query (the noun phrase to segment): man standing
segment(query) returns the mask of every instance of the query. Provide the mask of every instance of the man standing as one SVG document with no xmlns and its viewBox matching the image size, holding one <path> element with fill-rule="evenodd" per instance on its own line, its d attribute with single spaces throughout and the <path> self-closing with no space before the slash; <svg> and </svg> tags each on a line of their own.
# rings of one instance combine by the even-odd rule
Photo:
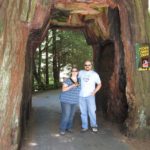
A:
<svg viewBox="0 0 150 150">
<path fill-rule="evenodd" d="M 81 70 L 79 73 L 79 77 L 81 81 L 81 89 L 80 94 L 79 105 L 81 113 L 82 129 L 81 131 L 84 132 L 88 130 L 88 115 L 90 119 L 90 125 L 93 132 L 97 132 L 98 131 L 97 127 L 96 116 L 96 108 L 95 99 L 95 95 L 98 90 L 100 90 L 101 86 L 101 81 L 99 76 L 96 72 L 92 70 L 92 65 L 91 61 L 85 61 L 84 66 L 85 70 Z"/>
</svg>

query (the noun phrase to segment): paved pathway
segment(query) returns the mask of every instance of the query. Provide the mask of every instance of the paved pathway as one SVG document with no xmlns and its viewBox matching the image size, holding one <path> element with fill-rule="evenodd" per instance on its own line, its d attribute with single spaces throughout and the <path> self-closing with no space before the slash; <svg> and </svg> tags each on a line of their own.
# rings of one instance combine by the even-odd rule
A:
<svg viewBox="0 0 150 150">
<path fill-rule="evenodd" d="M 125 142 L 123 138 L 114 135 L 112 129 L 105 126 L 101 127 L 98 133 L 96 134 L 89 131 L 86 133 L 80 133 L 80 116 L 79 109 L 75 117 L 74 133 L 71 134 L 69 133 L 64 136 L 60 136 L 59 133 L 59 124 L 61 112 L 59 100 L 59 92 L 61 91 L 55 90 L 52 91 L 46 92 L 34 95 L 32 105 L 33 103 L 33 109 L 31 119 L 30 118 L 28 129 L 26 130 L 22 145 L 21 150 L 132 150 L 130 146 Z"/>
</svg>

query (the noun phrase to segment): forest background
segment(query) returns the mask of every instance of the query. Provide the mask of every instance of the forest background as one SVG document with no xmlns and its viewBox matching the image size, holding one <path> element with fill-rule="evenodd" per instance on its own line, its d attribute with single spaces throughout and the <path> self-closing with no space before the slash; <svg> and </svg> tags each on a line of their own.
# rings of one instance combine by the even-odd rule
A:
<svg viewBox="0 0 150 150">
<path fill-rule="evenodd" d="M 60 87 L 62 82 L 63 82 L 63 79 L 69 76 L 70 69 L 73 65 L 74 66 L 78 67 L 78 69 L 82 69 L 83 67 L 83 62 L 88 59 L 88 60 L 92 60 L 93 55 L 92 52 L 92 47 L 88 45 L 87 44 L 84 36 L 82 32 L 83 31 L 77 30 L 74 31 L 70 30 L 65 30 L 53 29 L 48 31 L 47 35 L 44 40 L 39 46 L 36 50 L 34 57 L 33 66 L 33 71 L 32 88 L 34 92 L 37 91 L 52 89 L 56 89 Z"/>
</svg>

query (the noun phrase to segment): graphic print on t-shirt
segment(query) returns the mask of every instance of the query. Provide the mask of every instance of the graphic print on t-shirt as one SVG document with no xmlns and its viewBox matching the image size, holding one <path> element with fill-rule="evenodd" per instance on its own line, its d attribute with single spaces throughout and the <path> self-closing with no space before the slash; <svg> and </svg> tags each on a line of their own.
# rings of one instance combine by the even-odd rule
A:
<svg viewBox="0 0 150 150">
<path fill-rule="evenodd" d="M 85 75 L 87 76 L 83 77 L 84 82 L 88 82 L 90 78 L 90 76 L 89 75 Z"/>
</svg>

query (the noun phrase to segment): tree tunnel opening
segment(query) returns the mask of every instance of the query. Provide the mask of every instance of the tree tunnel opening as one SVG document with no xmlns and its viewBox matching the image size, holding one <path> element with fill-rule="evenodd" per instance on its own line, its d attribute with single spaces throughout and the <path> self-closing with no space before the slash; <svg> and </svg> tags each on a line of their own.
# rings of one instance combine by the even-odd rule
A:
<svg viewBox="0 0 150 150">
<path fill-rule="evenodd" d="M 124 48 L 122 43 L 121 32 L 121 26 L 119 12 L 117 8 L 113 9 L 108 7 L 107 12 L 107 16 L 101 16 L 97 23 L 97 18 L 90 15 L 86 18 L 85 13 L 83 17 L 78 17 L 77 15 L 69 17 L 69 23 L 68 20 L 64 23 L 60 23 L 56 21 L 51 21 L 51 25 L 49 25 L 49 20 L 45 20 L 44 26 L 40 29 L 36 29 L 31 31 L 28 41 L 27 47 L 26 62 L 26 68 L 25 77 L 27 82 L 24 83 L 24 87 L 30 86 L 28 89 L 24 88 L 24 93 L 29 93 L 24 95 L 24 99 L 28 99 L 30 100 L 23 103 L 25 108 L 23 114 L 24 122 L 26 122 L 27 117 L 25 117 L 31 109 L 31 99 L 32 93 L 31 87 L 32 76 L 31 74 L 33 66 L 31 64 L 33 65 L 34 55 L 36 49 L 46 36 L 48 29 L 72 29 L 72 30 L 76 29 L 80 29 L 84 33 L 87 44 L 91 45 L 93 49 L 93 60 L 95 69 L 99 74 L 101 78 L 102 82 L 102 89 L 98 92 L 96 96 L 97 110 L 102 112 L 103 116 L 108 119 L 112 121 L 121 123 L 122 126 L 128 116 L 128 106 L 126 96 L 126 78 L 124 62 Z M 108 37 L 107 33 L 108 30 L 110 32 Z M 65 18 L 69 16 L 67 11 L 67 15 Z M 102 33 L 102 26 L 104 34 Z M 53 12 L 55 9 L 52 12 L 53 15 Z M 83 24 L 84 21 L 84 26 Z"/>
</svg>

